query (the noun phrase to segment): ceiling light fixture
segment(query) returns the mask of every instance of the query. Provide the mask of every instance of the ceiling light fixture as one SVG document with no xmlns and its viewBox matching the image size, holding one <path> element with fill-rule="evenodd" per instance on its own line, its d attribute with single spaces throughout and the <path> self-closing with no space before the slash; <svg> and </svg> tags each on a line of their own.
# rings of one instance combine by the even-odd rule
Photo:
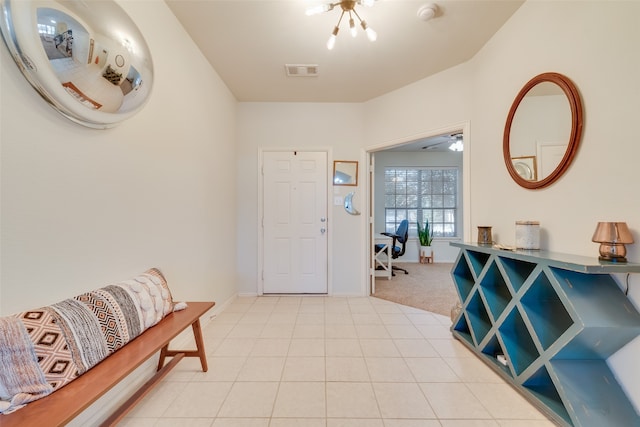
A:
<svg viewBox="0 0 640 427">
<path fill-rule="evenodd" d="M 306 11 L 307 16 L 315 15 L 333 10 L 336 6 L 340 6 L 342 11 L 337 24 L 334 28 L 327 43 L 327 49 L 332 50 L 335 44 L 340 24 L 346 12 L 349 16 L 349 24 L 351 35 L 356 38 L 357 31 L 353 17 L 354 14 L 370 41 L 375 41 L 377 38 L 377 34 L 373 29 L 369 27 L 365 20 L 361 19 L 361 18 L 355 9 L 356 5 L 371 6 L 374 4 L 375 0 L 343 0 L 338 2 L 319 5 L 308 8 Z"/>
<path fill-rule="evenodd" d="M 463 151 L 464 147 L 462 135 L 458 134 L 459 135 L 452 135 L 455 139 L 455 141 L 448 148 L 452 151 L 459 152 Z"/>
</svg>

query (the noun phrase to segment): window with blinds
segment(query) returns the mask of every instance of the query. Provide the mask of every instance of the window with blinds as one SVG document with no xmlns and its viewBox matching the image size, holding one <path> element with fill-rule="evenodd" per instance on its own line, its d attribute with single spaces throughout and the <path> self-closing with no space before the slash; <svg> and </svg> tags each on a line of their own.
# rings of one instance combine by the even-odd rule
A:
<svg viewBox="0 0 640 427">
<path fill-rule="evenodd" d="M 384 193 L 385 213 L 385 228 L 387 232 L 394 232 L 402 220 L 407 219 L 409 223 L 409 236 L 417 237 L 417 220 L 424 224 L 428 220 L 434 237 L 456 237 L 459 229 L 458 223 L 458 168 L 410 167 L 385 167 L 385 189 Z"/>
</svg>

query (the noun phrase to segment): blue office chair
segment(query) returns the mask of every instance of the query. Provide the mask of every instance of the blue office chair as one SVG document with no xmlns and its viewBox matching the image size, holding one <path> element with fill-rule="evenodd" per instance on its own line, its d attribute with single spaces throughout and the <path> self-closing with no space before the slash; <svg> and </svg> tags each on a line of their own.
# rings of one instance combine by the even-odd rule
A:
<svg viewBox="0 0 640 427">
<path fill-rule="evenodd" d="M 405 251 L 406 243 L 408 239 L 408 230 L 409 224 L 408 220 L 402 220 L 397 228 L 395 233 L 387 233 L 385 232 L 380 234 L 393 238 L 391 246 L 392 251 L 391 256 L 392 259 L 396 259 L 401 256 L 404 255 Z M 407 270 L 394 265 L 392 265 L 392 275 L 395 276 L 394 270 L 402 271 L 406 274 L 408 274 Z M 382 244 L 376 244 L 375 249 L 376 253 L 380 252 L 386 246 Z M 397 246 L 396 243 L 397 242 L 402 246 Z"/>
</svg>

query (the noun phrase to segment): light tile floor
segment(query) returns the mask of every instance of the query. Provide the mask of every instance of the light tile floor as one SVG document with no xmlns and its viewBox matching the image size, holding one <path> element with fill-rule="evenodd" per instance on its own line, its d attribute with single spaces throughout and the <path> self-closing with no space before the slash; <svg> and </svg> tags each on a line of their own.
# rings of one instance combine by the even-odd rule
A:
<svg viewBox="0 0 640 427">
<path fill-rule="evenodd" d="M 550 427 L 555 425 L 450 335 L 450 318 L 374 298 L 314 297 L 285 296 L 273 297 L 239 298 L 202 329 L 208 356 L 209 372 L 201 372 L 198 359 L 185 359 L 137 406 L 120 425 L 127 426 L 295 427 Z"/>
</svg>

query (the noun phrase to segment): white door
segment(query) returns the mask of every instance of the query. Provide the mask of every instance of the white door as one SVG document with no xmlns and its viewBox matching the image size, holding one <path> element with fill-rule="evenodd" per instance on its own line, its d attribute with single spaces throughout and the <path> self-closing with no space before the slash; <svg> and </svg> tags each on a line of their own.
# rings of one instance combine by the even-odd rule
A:
<svg viewBox="0 0 640 427">
<path fill-rule="evenodd" d="M 327 271 L 327 152 L 280 152 L 263 152 L 263 293 L 316 293 L 323 294 L 328 292 Z"/>
</svg>

